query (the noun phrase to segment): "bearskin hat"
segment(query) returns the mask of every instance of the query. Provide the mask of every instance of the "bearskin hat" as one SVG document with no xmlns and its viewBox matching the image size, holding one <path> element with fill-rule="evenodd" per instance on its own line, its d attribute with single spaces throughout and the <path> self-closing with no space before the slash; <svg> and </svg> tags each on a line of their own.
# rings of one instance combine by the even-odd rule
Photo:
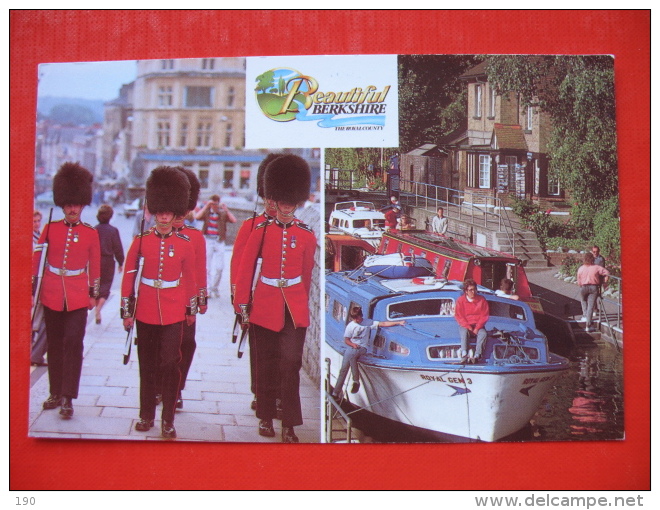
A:
<svg viewBox="0 0 660 510">
<path fill-rule="evenodd" d="M 192 170 L 182 167 L 175 167 L 184 173 L 189 181 L 190 185 L 190 190 L 188 204 L 188 211 L 194 210 L 197 206 L 197 204 L 199 197 L 201 185 L 197 176 Z"/>
<path fill-rule="evenodd" d="M 277 201 L 299 204 L 304 202 L 309 198 L 311 181 L 311 176 L 309 167 L 306 161 L 300 157 L 295 155 L 287 154 L 275 159 L 268 164 L 265 171 L 264 180 L 264 192 L 265 198 Z"/>
<path fill-rule="evenodd" d="M 92 188 L 93 176 L 88 170 L 76 163 L 67 162 L 63 164 L 53 178 L 53 196 L 55 205 L 62 207 L 66 205 L 90 205 L 92 198 Z"/>
<path fill-rule="evenodd" d="M 266 168 L 272 161 L 284 155 L 280 153 L 269 153 L 260 164 L 258 168 L 257 175 L 257 194 L 260 198 L 264 199 L 264 176 Z"/>
<path fill-rule="evenodd" d="M 173 167 L 161 166 L 153 170 L 147 180 L 146 185 L 146 195 L 147 207 L 150 213 L 154 214 L 166 212 L 171 212 L 178 216 L 184 216 L 188 211 L 188 203 L 190 191 L 190 182 L 184 173 Z"/>
</svg>

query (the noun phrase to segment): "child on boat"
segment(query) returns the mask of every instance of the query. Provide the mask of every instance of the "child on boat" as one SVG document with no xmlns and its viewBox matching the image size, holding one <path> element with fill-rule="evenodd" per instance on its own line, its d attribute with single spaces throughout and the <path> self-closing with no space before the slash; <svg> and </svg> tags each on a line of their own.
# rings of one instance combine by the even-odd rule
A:
<svg viewBox="0 0 660 510">
<path fill-rule="evenodd" d="M 399 325 L 404 325 L 406 321 L 374 321 L 370 319 L 364 319 L 361 306 L 356 306 L 351 309 L 350 314 L 351 321 L 347 325 L 344 334 L 344 342 L 349 347 L 345 350 L 340 371 L 332 394 L 336 400 L 339 396 L 350 366 L 353 378 L 353 384 L 351 389 L 351 393 L 357 393 L 360 387 L 359 378 L 359 372 L 357 362 L 360 356 L 367 352 L 366 347 L 368 343 L 370 329 L 375 329 L 379 327 L 389 327 Z"/>
</svg>

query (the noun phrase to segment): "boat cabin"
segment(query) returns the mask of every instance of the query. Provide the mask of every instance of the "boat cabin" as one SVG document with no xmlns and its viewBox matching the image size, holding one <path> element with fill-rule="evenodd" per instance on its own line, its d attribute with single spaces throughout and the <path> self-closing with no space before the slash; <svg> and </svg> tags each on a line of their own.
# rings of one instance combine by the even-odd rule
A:
<svg viewBox="0 0 660 510">
<path fill-rule="evenodd" d="M 379 239 L 385 227 L 385 217 L 383 213 L 377 210 L 372 202 L 360 201 L 346 201 L 336 203 L 333 210 L 330 215 L 329 224 L 331 230 L 340 231 L 356 237 L 368 239 Z"/>
<path fill-rule="evenodd" d="M 502 279 L 507 278 L 514 282 L 513 292 L 531 307 L 534 312 L 543 313 L 540 301 L 533 295 L 521 260 L 509 254 L 422 230 L 396 231 L 383 232 L 377 253 L 382 255 L 399 253 L 405 256 L 413 256 L 426 259 L 430 262 L 437 277 L 452 280 L 463 281 L 468 278 L 474 279 L 480 285 L 494 291 L 498 290 Z"/>
</svg>

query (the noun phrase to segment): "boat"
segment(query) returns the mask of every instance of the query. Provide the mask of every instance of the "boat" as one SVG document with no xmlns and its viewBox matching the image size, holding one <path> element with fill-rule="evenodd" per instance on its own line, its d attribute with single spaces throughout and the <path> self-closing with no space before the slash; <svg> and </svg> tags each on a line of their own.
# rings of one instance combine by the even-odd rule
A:
<svg viewBox="0 0 660 510">
<path fill-rule="evenodd" d="M 556 383 L 570 364 L 566 358 L 550 352 L 547 339 L 536 327 L 532 310 L 527 303 L 497 296 L 491 289 L 478 285 L 479 292 L 489 302 L 490 318 L 486 325 L 488 335 L 482 358 L 478 364 L 468 364 L 463 360 L 457 323 L 453 315 L 455 302 L 462 293 L 463 282 L 433 276 L 420 276 L 412 272 L 405 277 L 389 278 L 372 272 L 378 261 L 373 259 L 370 265 L 353 270 L 326 274 L 325 352 L 329 362 L 328 387 L 332 388 L 337 378 L 346 346 L 343 337 L 350 309 L 356 305 L 362 306 L 364 317 L 378 321 L 405 321 L 404 325 L 379 328 L 371 334 L 367 353 L 359 358 L 360 386 L 356 394 L 345 390 L 353 385 L 350 373 L 342 390 L 342 404 L 441 436 L 444 440 L 493 442 L 507 437 L 526 426 L 547 393 Z M 475 349 L 476 340 L 472 338 L 471 351 Z"/>
<path fill-rule="evenodd" d="M 374 247 L 378 245 L 382 234 L 385 229 L 385 217 L 383 213 L 377 210 L 372 202 L 353 200 L 355 201 L 345 201 L 336 203 L 331 213 L 328 221 L 331 232 L 342 232 L 357 238 L 367 240 L 373 243 Z"/>
</svg>

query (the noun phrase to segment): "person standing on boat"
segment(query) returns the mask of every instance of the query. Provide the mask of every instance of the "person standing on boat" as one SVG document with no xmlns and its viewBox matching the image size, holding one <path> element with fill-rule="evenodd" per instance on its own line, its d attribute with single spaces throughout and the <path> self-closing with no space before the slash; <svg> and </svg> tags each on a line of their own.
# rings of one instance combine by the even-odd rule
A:
<svg viewBox="0 0 660 510">
<path fill-rule="evenodd" d="M 577 282 L 580 287 L 581 304 L 583 315 L 581 322 L 586 322 L 586 332 L 592 332 L 591 324 L 594 307 L 600 291 L 600 285 L 608 281 L 610 272 L 603 267 L 594 263 L 595 258 L 592 252 L 587 252 L 584 256 L 584 262 L 577 272 Z"/>
<path fill-rule="evenodd" d="M 260 436 L 274 437 L 273 420 L 276 416 L 276 400 L 279 392 L 282 405 L 282 443 L 298 443 L 293 427 L 303 424 L 299 387 L 306 330 L 310 324 L 309 299 L 317 242 L 313 231 L 294 217 L 295 209 L 306 201 L 310 193 L 311 176 L 308 164 L 298 156 L 288 154 L 274 160 L 266 167 L 264 179 L 264 198 L 275 201 L 277 213 L 274 219 L 261 221 L 250 234 L 242 254 L 234 299 L 235 312 L 240 314 L 243 327 L 251 327 L 255 345 L 257 378 L 256 382 L 257 416 L 260 420 L 258 429 Z M 259 277 L 252 293 L 252 275 L 257 273 Z M 261 255 L 262 261 L 260 271 L 256 273 L 257 260 Z"/>
<path fill-rule="evenodd" d="M 485 298 L 478 294 L 476 282 L 472 279 L 466 279 L 463 286 L 464 294 L 457 299 L 455 307 L 455 318 L 458 324 L 461 343 L 461 362 L 477 363 L 482 355 L 487 336 L 485 325 L 489 318 L 489 309 L 488 304 Z M 473 356 L 468 357 L 469 339 L 470 334 L 476 335 L 477 340 L 476 351 Z"/>
<path fill-rule="evenodd" d="M 406 321 L 374 321 L 370 319 L 364 319 L 361 306 L 356 306 L 351 309 L 350 316 L 351 320 L 346 327 L 344 334 L 344 343 L 348 346 L 343 355 L 342 365 L 332 394 L 333 398 L 339 399 L 344 382 L 350 367 L 353 378 L 351 393 L 357 393 L 360 387 L 359 376 L 359 371 L 357 363 L 358 359 L 367 352 L 367 348 L 370 330 L 380 327 L 390 327 L 398 325 L 404 325 Z"/>
</svg>

